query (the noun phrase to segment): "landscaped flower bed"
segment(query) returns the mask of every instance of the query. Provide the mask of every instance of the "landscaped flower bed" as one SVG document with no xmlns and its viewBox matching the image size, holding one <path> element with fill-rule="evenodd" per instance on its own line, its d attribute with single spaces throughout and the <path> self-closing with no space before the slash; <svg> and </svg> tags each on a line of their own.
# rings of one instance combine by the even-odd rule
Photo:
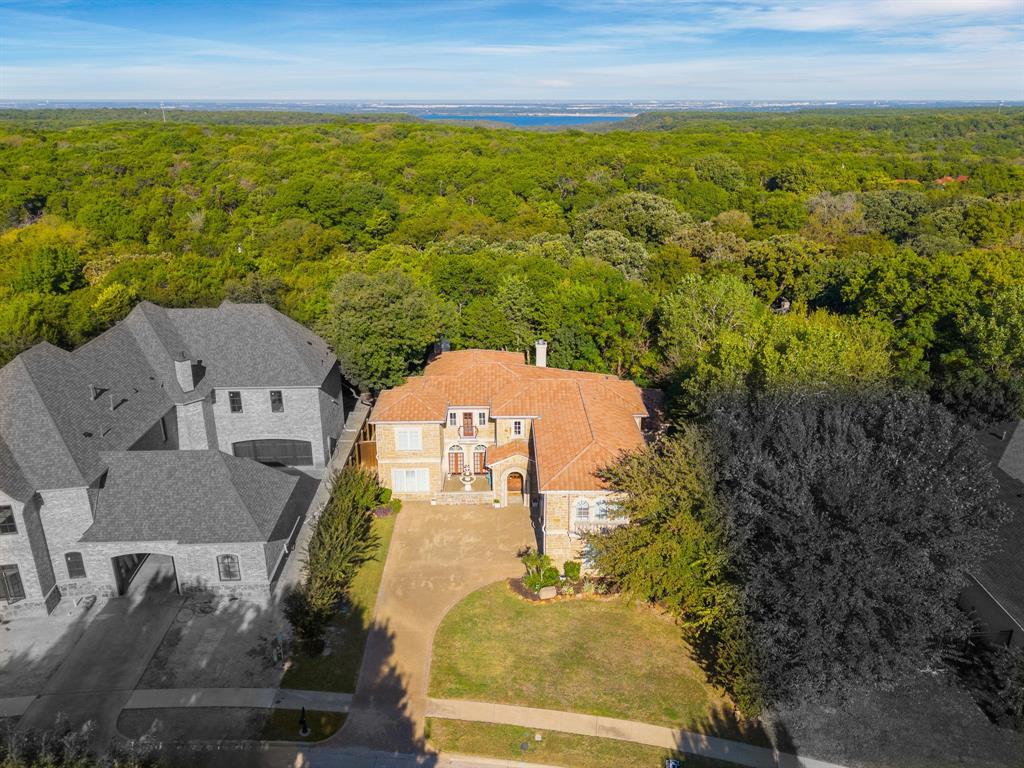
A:
<svg viewBox="0 0 1024 768">
<path fill-rule="evenodd" d="M 550 557 L 531 550 L 520 556 L 526 570 L 524 576 L 508 580 L 508 586 L 512 592 L 523 599 L 533 602 L 545 602 L 557 599 L 567 599 L 581 597 L 598 597 L 609 596 L 616 592 L 611 583 L 605 579 L 588 575 L 583 575 L 580 561 L 566 561 L 561 574 L 553 565 Z"/>
</svg>

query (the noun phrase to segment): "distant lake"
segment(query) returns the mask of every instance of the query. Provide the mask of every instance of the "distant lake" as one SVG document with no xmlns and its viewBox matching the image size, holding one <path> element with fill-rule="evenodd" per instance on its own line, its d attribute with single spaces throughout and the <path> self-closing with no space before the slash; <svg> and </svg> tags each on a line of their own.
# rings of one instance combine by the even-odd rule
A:
<svg viewBox="0 0 1024 768">
<path fill-rule="evenodd" d="M 628 116 L 563 115 L 518 115 L 496 114 L 454 114 L 422 113 L 415 116 L 430 120 L 498 121 L 518 126 L 547 126 L 586 124 L 598 122 L 615 122 L 627 119 Z"/>
</svg>

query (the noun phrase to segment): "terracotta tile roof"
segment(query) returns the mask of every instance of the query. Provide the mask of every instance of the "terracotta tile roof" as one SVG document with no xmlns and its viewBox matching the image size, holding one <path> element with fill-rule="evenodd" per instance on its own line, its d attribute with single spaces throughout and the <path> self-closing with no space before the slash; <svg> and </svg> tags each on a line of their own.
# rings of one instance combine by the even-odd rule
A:
<svg viewBox="0 0 1024 768">
<path fill-rule="evenodd" d="M 377 423 L 405 421 L 445 421 L 448 407 L 487 407 L 493 417 L 533 417 L 534 458 L 537 464 L 539 488 L 543 491 L 570 490 L 596 490 L 605 487 L 594 472 L 615 460 L 623 452 L 642 447 L 644 440 L 636 418 L 649 415 L 641 390 L 631 382 L 610 375 L 530 366 L 519 353 L 482 350 L 446 352 L 426 367 L 424 374 L 380 395 L 370 421 Z"/>
<path fill-rule="evenodd" d="M 520 439 L 516 439 L 504 444 L 500 446 L 492 446 L 488 447 L 486 460 L 488 466 L 495 464 L 501 461 L 514 456 L 520 456 L 529 457 L 529 446 L 526 440 Z"/>
</svg>

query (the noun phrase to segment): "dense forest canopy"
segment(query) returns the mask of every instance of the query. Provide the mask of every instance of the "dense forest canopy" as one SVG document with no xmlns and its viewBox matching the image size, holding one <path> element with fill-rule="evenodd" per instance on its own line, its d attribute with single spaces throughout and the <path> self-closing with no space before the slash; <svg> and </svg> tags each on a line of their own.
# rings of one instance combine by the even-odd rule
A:
<svg viewBox="0 0 1024 768">
<path fill-rule="evenodd" d="M 419 365 L 422 340 L 444 333 L 457 345 L 527 349 L 538 336 L 549 339 L 552 365 L 617 373 L 669 387 L 680 415 L 700 412 L 708 395 L 743 388 L 769 390 L 804 385 L 886 382 L 923 389 L 964 416 L 987 420 L 1023 412 L 1024 391 L 1024 110 L 1006 108 L 903 111 L 812 111 L 790 114 L 649 114 L 610 128 L 545 132 L 274 113 L 175 113 L 163 124 L 159 111 L 0 112 L 0 363 L 39 340 L 77 345 L 121 317 L 141 298 L 172 306 L 216 304 L 224 298 L 267 301 L 332 338 L 350 379 L 370 388 L 391 385 Z M 400 279 L 411 312 L 407 323 L 390 322 L 387 292 Z"/>
</svg>

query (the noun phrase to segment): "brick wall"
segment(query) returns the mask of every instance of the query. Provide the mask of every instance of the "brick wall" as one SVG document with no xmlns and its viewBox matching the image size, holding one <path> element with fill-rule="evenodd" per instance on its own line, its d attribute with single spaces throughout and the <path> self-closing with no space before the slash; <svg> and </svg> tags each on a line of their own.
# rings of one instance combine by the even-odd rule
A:
<svg viewBox="0 0 1024 768">
<path fill-rule="evenodd" d="M 314 466 L 324 466 L 327 459 L 327 444 L 323 429 L 318 388 L 281 388 L 284 410 L 278 413 L 271 411 L 270 388 L 233 388 L 216 390 L 211 408 L 218 443 L 215 447 L 228 454 L 233 454 L 232 444 L 239 441 L 262 439 L 283 439 L 307 441 L 311 443 Z M 231 413 L 228 391 L 236 391 L 240 393 L 243 409 L 241 413 Z"/>
<path fill-rule="evenodd" d="M 45 557 L 45 541 L 39 542 L 34 541 L 43 537 L 34 503 L 24 504 L 0 492 L 0 505 L 9 505 L 13 511 L 17 532 L 12 534 L 0 534 L 0 564 L 17 566 L 25 594 L 24 605 L 39 605 L 45 595 L 53 585 L 53 577 L 49 567 L 49 561 Z M 19 606 L 16 602 L 9 607 L 6 601 L 0 601 L 0 610 L 23 610 L 25 606 Z"/>
<path fill-rule="evenodd" d="M 590 519 L 593 519 L 596 502 L 602 499 L 611 501 L 615 495 L 600 491 L 558 491 L 541 493 L 541 507 L 544 532 L 543 539 L 543 549 L 555 562 L 560 567 L 567 560 L 580 558 L 583 547 L 582 541 L 578 538 L 570 536 L 569 532 L 573 522 L 573 507 L 578 499 L 586 499 L 590 505 Z"/>
<path fill-rule="evenodd" d="M 91 503 L 87 488 L 75 488 L 41 491 L 42 504 L 40 508 L 40 518 L 49 552 L 51 567 L 59 589 L 64 594 L 75 593 L 75 585 L 68 577 L 65 556 L 65 552 L 82 551 L 79 540 L 93 522 Z"/>
<path fill-rule="evenodd" d="M 521 439 L 528 440 L 530 439 L 532 424 L 532 419 L 510 419 L 502 418 L 496 420 L 497 428 L 497 444 L 502 445 L 513 440 L 517 440 Z M 522 422 L 523 430 L 521 435 L 515 435 L 513 431 L 513 422 L 518 420 Z"/>
<path fill-rule="evenodd" d="M 269 584 L 264 542 L 200 544 L 182 544 L 172 541 L 134 541 L 130 542 L 81 542 L 69 550 L 82 553 L 86 577 L 76 581 L 68 579 L 66 567 L 62 565 L 59 584 L 62 594 L 69 596 L 95 594 L 105 597 L 117 597 L 117 581 L 113 561 L 115 557 L 131 554 L 158 554 L 173 557 L 179 589 L 183 593 L 206 591 L 238 595 L 260 594 L 267 591 Z M 237 555 L 242 578 L 237 581 L 221 581 L 216 557 L 223 554 Z"/>
<path fill-rule="evenodd" d="M 382 484 L 387 487 L 392 487 L 392 469 L 427 469 L 429 473 L 429 490 L 425 492 L 400 492 L 395 495 L 401 499 L 426 500 L 441 491 L 444 477 L 442 468 L 443 448 L 443 429 L 440 423 L 426 423 L 416 424 L 380 424 L 376 426 L 375 437 L 377 449 L 378 475 Z M 421 449 L 417 451 L 397 450 L 396 429 L 417 429 L 421 429 Z"/>
</svg>

